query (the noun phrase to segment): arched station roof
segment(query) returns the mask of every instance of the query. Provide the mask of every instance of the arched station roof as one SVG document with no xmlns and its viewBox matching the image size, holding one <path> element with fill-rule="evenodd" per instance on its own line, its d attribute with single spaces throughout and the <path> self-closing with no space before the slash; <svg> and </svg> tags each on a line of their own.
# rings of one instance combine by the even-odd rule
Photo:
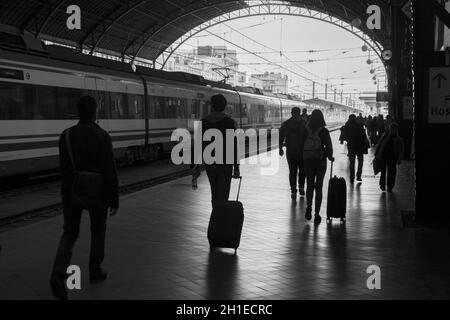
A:
<svg viewBox="0 0 450 320">
<path fill-rule="evenodd" d="M 263 4 L 269 1 L 265 0 L 75 0 L 0 0 L 0 24 L 10 26 L 22 32 L 29 32 L 40 39 L 53 41 L 93 51 L 101 51 L 132 59 L 138 57 L 154 61 L 162 53 L 175 41 L 194 28 L 210 20 L 225 14 L 249 7 L 258 3 Z M 350 24 L 358 17 L 363 21 L 360 29 L 373 40 L 385 47 L 390 47 L 390 37 L 388 33 L 390 20 L 389 0 L 293 0 L 289 1 L 270 1 L 282 5 L 291 5 L 321 12 Z M 368 6 L 374 4 L 381 6 L 383 26 L 381 30 L 368 30 L 365 25 L 366 11 Z M 66 21 L 69 16 L 67 6 L 77 4 L 81 9 L 81 30 L 69 30 L 66 26 Z"/>
</svg>

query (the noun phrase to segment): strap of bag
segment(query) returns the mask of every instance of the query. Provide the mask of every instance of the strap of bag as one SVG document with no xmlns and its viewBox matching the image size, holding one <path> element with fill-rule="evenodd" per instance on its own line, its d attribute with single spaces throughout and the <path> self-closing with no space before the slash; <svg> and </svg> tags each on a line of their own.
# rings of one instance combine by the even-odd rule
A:
<svg viewBox="0 0 450 320">
<path fill-rule="evenodd" d="M 242 180 L 242 176 L 240 176 L 239 179 L 239 183 L 237 197 L 236 201 L 238 201 L 240 192 L 241 184 Z"/>
<path fill-rule="evenodd" d="M 70 139 L 70 134 L 69 136 L 70 130 L 71 129 L 67 129 L 65 132 L 65 135 L 66 147 L 71 163 L 73 168 L 76 174 L 77 171 L 74 160 L 72 150 Z"/>
</svg>

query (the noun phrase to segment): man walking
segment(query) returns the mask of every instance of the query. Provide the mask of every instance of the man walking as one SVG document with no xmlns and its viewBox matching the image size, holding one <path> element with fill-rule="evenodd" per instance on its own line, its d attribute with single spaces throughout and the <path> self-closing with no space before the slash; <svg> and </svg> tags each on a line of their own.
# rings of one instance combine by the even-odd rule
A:
<svg viewBox="0 0 450 320">
<path fill-rule="evenodd" d="M 65 285 L 66 272 L 71 260 L 72 250 L 79 234 L 81 215 L 83 209 L 89 209 L 91 228 L 91 241 L 89 267 L 91 284 L 100 281 L 107 279 L 107 273 L 100 267 L 104 257 L 106 224 L 108 208 L 111 216 L 115 215 L 119 206 L 118 191 L 118 180 L 115 166 L 111 139 L 108 133 L 95 123 L 97 108 L 96 100 L 89 96 L 83 96 L 79 101 L 77 106 L 79 118 L 78 124 L 64 131 L 60 136 L 59 143 L 60 166 L 62 173 L 62 194 L 64 221 L 63 232 L 56 255 L 50 282 L 53 295 L 59 299 L 67 299 L 67 291 Z M 75 183 L 80 183 L 82 172 L 85 176 L 98 177 L 100 187 L 98 192 L 99 196 L 96 200 L 96 205 L 86 207 L 80 202 L 75 201 L 77 197 L 73 190 Z"/>
<path fill-rule="evenodd" d="M 304 140 L 306 123 L 302 118 L 299 107 L 294 107 L 291 111 L 292 117 L 283 123 L 280 129 L 279 138 L 279 152 L 280 156 L 284 155 L 283 147 L 286 140 L 286 155 L 289 167 L 289 177 L 291 192 L 291 198 L 294 200 L 297 196 L 297 174 L 298 176 L 298 187 L 300 196 L 304 196 L 305 192 L 304 188 L 305 182 L 305 177 L 303 165 L 302 150 L 302 138 Z"/>
<path fill-rule="evenodd" d="M 355 176 L 355 163 L 357 157 L 358 165 L 356 175 L 356 179 L 358 182 L 362 182 L 362 171 L 363 167 L 364 155 L 368 153 L 369 143 L 363 126 L 357 121 L 357 117 L 353 114 L 349 116 L 349 119 L 344 128 L 345 135 L 345 139 L 347 142 L 348 154 L 350 162 L 350 183 L 354 184 Z"/>
<path fill-rule="evenodd" d="M 234 138 L 233 142 L 227 140 L 226 131 L 230 129 L 234 131 L 236 130 L 237 126 L 236 122 L 224 112 L 227 105 L 227 100 L 222 94 L 218 94 L 211 97 L 211 112 L 209 115 L 202 119 L 202 137 L 204 136 L 205 132 L 211 129 L 219 130 L 223 138 L 223 149 L 222 158 L 220 161 L 209 164 L 205 164 L 206 171 L 210 185 L 211 191 L 211 201 L 227 201 L 229 197 L 232 178 L 238 179 L 240 176 L 239 164 L 240 160 L 240 155 L 238 155 L 237 141 Z M 233 163 L 227 163 L 227 145 L 231 144 L 234 148 L 234 152 Z M 193 176 L 195 179 L 200 174 L 199 170 L 199 166 L 195 166 Z M 203 142 L 203 150 L 212 142 Z M 202 162 L 205 163 L 203 158 Z"/>
</svg>

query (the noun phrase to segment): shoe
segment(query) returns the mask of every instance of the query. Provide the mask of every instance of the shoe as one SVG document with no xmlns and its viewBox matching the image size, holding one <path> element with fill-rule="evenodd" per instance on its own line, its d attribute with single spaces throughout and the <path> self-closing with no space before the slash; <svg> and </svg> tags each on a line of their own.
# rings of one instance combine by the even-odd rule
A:
<svg viewBox="0 0 450 320">
<path fill-rule="evenodd" d="M 380 186 L 380 188 L 384 193 L 385 189 L 385 186 Z"/>
<path fill-rule="evenodd" d="M 360 177 L 359 176 L 356 180 L 359 182 L 362 182 L 362 178 Z"/>
<path fill-rule="evenodd" d="M 90 275 L 90 282 L 91 284 L 96 283 L 103 281 L 107 279 L 107 272 L 101 269 L 100 268 L 99 270 L 95 272 L 91 272 Z"/>
<path fill-rule="evenodd" d="M 306 220 L 309 220 L 307 221 L 311 220 L 312 216 L 312 207 L 310 206 L 306 208 L 306 211 L 305 216 Z"/>
<path fill-rule="evenodd" d="M 294 200 L 295 200 L 297 196 L 295 191 L 295 194 L 293 191 L 291 194 L 291 199 Z"/>
<path fill-rule="evenodd" d="M 56 298 L 60 300 L 68 300 L 68 296 L 64 281 L 64 277 L 63 277 L 55 275 L 51 277 L 50 284 L 52 292 L 52 295 Z"/>
<path fill-rule="evenodd" d="M 305 196 L 305 192 L 304 188 L 300 188 L 299 192 L 300 196 Z"/>
<path fill-rule="evenodd" d="M 314 222 L 316 224 L 320 224 L 321 222 L 321 218 L 320 214 L 316 213 L 315 215 Z"/>
</svg>

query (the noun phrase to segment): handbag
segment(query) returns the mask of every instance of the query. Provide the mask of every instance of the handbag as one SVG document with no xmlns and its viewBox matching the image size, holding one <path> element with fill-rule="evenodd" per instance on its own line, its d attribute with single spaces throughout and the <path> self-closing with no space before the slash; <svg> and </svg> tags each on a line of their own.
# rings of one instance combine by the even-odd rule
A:
<svg viewBox="0 0 450 320">
<path fill-rule="evenodd" d="M 79 208 L 88 209 L 94 209 L 104 207 L 106 204 L 103 198 L 104 192 L 104 184 L 102 175 L 100 173 L 91 171 L 78 171 L 75 164 L 69 134 L 70 128 L 65 133 L 65 138 L 67 150 L 74 172 L 74 179 L 72 184 L 70 196 L 69 200 L 71 205 Z"/>
</svg>

